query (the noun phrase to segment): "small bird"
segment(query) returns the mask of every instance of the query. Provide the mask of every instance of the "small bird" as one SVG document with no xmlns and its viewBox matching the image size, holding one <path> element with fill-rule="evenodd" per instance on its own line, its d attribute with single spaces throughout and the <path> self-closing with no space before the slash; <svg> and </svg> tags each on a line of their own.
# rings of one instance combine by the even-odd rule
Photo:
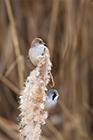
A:
<svg viewBox="0 0 93 140">
<path fill-rule="evenodd" d="M 46 95 L 45 106 L 49 109 L 54 107 L 57 103 L 59 95 L 57 90 L 55 89 L 49 89 L 46 93 Z"/>
<path fill-rule="evenodd" d="M 34 66 L 37 66 L 39 62 L 40 58 L 39 60 L 40 57 L 41 59 L 46 52 L 49 56 L 50 57 L 49 51 L 44 42 L 41 38 L 36 38 L 32 41 L 31 48 L 29 50 L 28 56 Z M 50 74 L 50 82 L 49 83 L 50 87 L 54 87 L 55 83 L 52 75 L 50 71 L 49 76 Z"/>
<path fill-rule="evenodd" d="M 29 50 L 29 54 L 28 55 L 31 61 L 34 66 L 37 66 L 39 62 L 39 57 L 41 56 L 42 57 L 46 52 L 46 50 L 49 55 L 49 50 L 48 49 L 45 45 L 45 44 L 41 38 L 36 38 L 32 41 L 31 48 Z"/>
</svg>

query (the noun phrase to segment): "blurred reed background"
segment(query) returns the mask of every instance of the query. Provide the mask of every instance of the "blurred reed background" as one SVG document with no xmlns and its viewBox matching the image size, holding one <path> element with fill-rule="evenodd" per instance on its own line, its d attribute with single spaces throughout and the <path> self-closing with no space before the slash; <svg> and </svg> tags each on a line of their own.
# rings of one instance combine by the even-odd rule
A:
<svg viewBox="0 0 93 140">
<path fill-rule="evenodd" d="M 18 120 L 17 118 L 19 113 L 18 106 L 18 98 L 24 82 L 29 72 L 33 69 L 33 65 L 28 61 L 27 57 L 30 46 L 31 41 L 36 37 L 40 37 L 44 39 L 48 46 L 50 50 L 51 54 L 51 59 L 53 63 L 53 70 L 52 70 L 55 80 L 56 84 L 55 88 L 57 88 L 60 93 L 60 97 L 57 106 L 51 110 L 50 109 L 49 118 L 46 125 L 43 127 L 43 131 L 41 140 L 93 140 L 93 76 L 93 0 L 0 0 L 0 140 L 19 140 L 18 127 Z"/>
</svg>

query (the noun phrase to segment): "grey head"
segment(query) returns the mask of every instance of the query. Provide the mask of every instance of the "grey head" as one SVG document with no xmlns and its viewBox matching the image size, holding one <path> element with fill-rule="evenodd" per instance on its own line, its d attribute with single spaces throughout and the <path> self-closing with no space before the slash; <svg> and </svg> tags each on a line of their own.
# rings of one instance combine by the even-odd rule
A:
<svg viewBox="0 0 93 140">
<path fill-rule="evenodd" d="M 46 97 L 45 105 L 48 109 L 54 107 L 57 103 L 59 95 L 57 90 L 55 89 L 50 89 L 45 93 L 47 94 Z"/>
<path fill-rule="evenodd" d="M 40 38 L 35 38 L 32 42 L 31 47 L 34 47 L 38 45 L 45 45 L 44 41 Z"/>
<path fill-rule="evenodd" d="M 57 90 L 55 89 L 49 89 L 46 93 L 48 97 L 52 99 L 53 100 L 55 100 L 59 95 Z"/>
</svg>

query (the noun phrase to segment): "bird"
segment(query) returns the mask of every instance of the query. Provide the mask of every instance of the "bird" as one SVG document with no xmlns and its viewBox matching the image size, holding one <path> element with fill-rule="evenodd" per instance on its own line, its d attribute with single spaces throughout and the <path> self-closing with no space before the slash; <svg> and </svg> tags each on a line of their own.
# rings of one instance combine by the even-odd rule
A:
<svg viewBox="0 0 93 140">
<path fill-rule="evenodd" d="M 45 42 L 40 38 L 35 38 L 32 42 L 31 46 L 29 50 L 28 56 L 33 65 L 36 66 L 38 65 L 40 61 L 39 60 L 41 59 L 38 59 L 43 57 L 46 52 L 50 58 L 50 54 L 48 48 L 46 46 Z M 51 88 L 54 87 L 55 83 L 52 75 L 51 72 L 49 72 L 50 80 L 49 84 Z"/>
<path fill-rule="evenodd" d="M 49 55 L 50 56 L 48 48 L 46 46 L 44 41 L 40 38 L 36 38 L 32 41 L 31 48 L 30 47 L 28 55 L 29 57 L 29 58 L 34 66 L 37 66 L 39 62 L 39 57 L 41 57 L 47 52 Z"/>
<path fill-rule="evenodd" d="M 46 95 L 45 106 L 49 109 L 55 107 L 57 103 L 59 95 L 58 91 L 55 89 L 50 89 L 46 91 Z"/>
</svg>

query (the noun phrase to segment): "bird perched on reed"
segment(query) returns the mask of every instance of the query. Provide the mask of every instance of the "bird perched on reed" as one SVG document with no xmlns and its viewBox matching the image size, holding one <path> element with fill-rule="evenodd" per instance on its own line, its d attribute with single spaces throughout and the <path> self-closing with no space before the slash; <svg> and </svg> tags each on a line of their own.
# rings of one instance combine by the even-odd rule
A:
<svg viewBox="0 0 93 140">
<path fill-rule="evenodd" d="M 50 59 L 50 56 L 49 51 L 44 42 L 41 38 L 36 38 L 32 41 L 31 48 L 29 50 L 28 56 L 33 65 L 36 66 L 40 63 L 38 62 L 41 62 L 41 60 L 46 53 L 49 57 Z M 49 73 L 50 79 L 50 83 L 49 84 L 51 88 L 54 87 L 55 83 L 52 75 L 50 71 Z"/>
</svg>

